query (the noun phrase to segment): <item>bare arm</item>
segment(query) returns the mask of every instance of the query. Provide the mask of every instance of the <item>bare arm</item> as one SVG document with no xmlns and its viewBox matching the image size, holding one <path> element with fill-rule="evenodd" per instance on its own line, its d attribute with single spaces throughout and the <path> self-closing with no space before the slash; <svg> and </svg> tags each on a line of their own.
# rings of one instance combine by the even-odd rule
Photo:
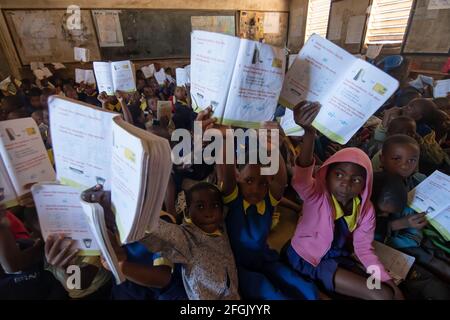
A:
<svg viewBox="0 0 450 320">
<path fill-rule="evenodd" d="M 299 155 L 296 160 L 296 165 L 303 167 L 308 167 L 312 165 L 314 161 L 314 144 L 316 133 L 315 129 L 312 125 L 313 121 L 317 115 L 320 109 L 320 104 L 314 103 L 301 102 L 294 109 L 294 116 L 295 122 L 305 130 L 305 134 L 303 138 L 303 142 L 302 149 Z"/>
<path fill-rule="evenodd" d="M 168 266 L 148 266 L 124 261 L 121 265 L 121 270 L 127 279 L 140 285 L 148 287 L 158 288 L 162 288 L 166 286 L 170 283 L 171 277 L 171 268 Z"/>
</svg>

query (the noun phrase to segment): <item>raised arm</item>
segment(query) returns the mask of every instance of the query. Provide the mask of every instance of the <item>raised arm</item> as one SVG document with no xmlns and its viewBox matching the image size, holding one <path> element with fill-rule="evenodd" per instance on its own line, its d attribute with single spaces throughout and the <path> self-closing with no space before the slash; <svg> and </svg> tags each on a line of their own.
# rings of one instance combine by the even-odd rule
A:
<svg viewBox="0 0 450 320">
<path fill-rule="evenodd" d="M 296 165 L 304 168 L 312 165 L 314 161 L 314 145 L 316 134 L 315 128 L 311 125 L 313 121 L 317 115 L 320 109 L 320 104 L 316 103 L 311 103 L 304 101 L 294 107 L 294 121 L 306 131 L 303 137 L 303 142 L 302 149 L 299 155 L 296 160 Z"/>
<path fill-rule="evenodd" d="M 280 151 L 279 153 L 278 158 L 279 164 L 278 170 L 273 179 L 270 185 L 270 193 L 275 199 L 279 201 L 283 197 L 284 193 L 287 183 L 287 173 L 286 164 L 284 159 Z M 284 134 L 282 129 L 277 122 L 273 121 L 269 121 L 271 122 L 266 122 L 262 125 L 261 129 L 268 129 L 268 149 L 271 154 L 276 147 L 279 151 L 281 146 L 284 141 Z M 278 130 L 279 134 L 279 138 L 278 141 L 272 141 L 271 134 L 271 130 Z"/>
<path fill-rule="evenodd" d="M 116 91 L 116 96 L 121 106 L 123 113 L 124 120 L 129 123 L 133 125 L 134 125 L 132 115 L 128 107 L 126 100 L 124 96 L 125 94 L 118 91 Z"/>
<path fill-rule="evenodd" d="M 202 121 L 202 130 L 203 132 L 214 127 L 221 131 L 223 139 L 223 145 L 216 156 L 217 159 L 222 159 L 221 163 L 216 163 L 217 176 L 218 180 L 218 185 L 222 192 L 224 196 L 231 194 L 234 190 L 236 186 L 235 170 L 235 160 L 234 155 L 228 160 L 231 160 L 227 162 L 227 156 L 226 143 L 227 139 L 233 139 L 233 136 L 227 137 L 227 132 L 232 132 L 225 126 L 214 126 L 217 119 L 212 117 L 213 112 L 211 107 L 209 107 L 199 113 L 195 121 Z"/>
</svg>

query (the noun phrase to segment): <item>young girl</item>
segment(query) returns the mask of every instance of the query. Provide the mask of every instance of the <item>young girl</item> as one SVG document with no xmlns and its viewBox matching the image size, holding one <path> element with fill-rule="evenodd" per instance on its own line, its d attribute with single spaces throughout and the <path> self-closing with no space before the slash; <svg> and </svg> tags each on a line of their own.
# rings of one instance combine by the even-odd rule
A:
<svg viewBox="0 0 450 320">
<path fill-rule="evenodd" d="M 369 158 L 361 150 L 354 148 L 346 148 L 336 153 L 324 163 L 313 178 L 314 163 L 313 158 L 315 131 L 311 124 L 321 108 L 319 104 L 302 102 L 294 110 L 294 117 L 297 124 L 304 128 L 305 132 L 302 151 L 297 158 L 292 185 L 303 200 L 303 217 L 299 220 L 295 233 L 287 250 L 288 260 L 292 267 L 302 274 L 320 283 L 329 291 L 364 299 L 403 299 L 402 294 L 386 271 L 374 252 L 372 245 L 375 227 L 375 215 L 370 199 L 372 184 L 372 168 Z M 348 258 L 351 252 L 346 249 L 347 240 L 352 236 L 355 254 L 366 268 L 378 268 L 375 276 L 381 283 L 379 289 L 369 289 L 365 277 L 347 270 L 343 265 L 352 266 Z"/>
</svg>

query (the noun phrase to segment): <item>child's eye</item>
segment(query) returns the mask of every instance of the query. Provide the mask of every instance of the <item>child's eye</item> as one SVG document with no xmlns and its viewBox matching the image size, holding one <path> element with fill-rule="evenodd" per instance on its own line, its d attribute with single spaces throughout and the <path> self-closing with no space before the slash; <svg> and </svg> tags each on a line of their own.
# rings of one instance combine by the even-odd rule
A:
<svg viewBox="0 0 450 320">
<path fill-rule="evenodd" d="M 196 206 L 198 207 L 196 208 L 200 209 L 204 209 L 204 205 L 202 204 L 200 204 Z"/>
<path fill-rule="evenodd" d="M 362 181 L 362 179 L 358 178 L 354 178 L 353 181 L 355 183 L 361 183 Z"/>
<path fill-rule="evenodd" d="M 408 161 L 411 163 L 415 163 L 416 161 L 416 159 L 409 159 Z"/>
<path fill-rule="evenodd" d="M 252 179 L 247 179 L 247 184 L 251 184 L 253 181 Z"/>
<path fill-rule="evenodd" d="M 342 178 L 343 176 L 343 174 L 338 172 L 336 174 L 337 179 L 338 178 Z"/>
<path fill-rule="evenodd" d="M 391 159 L 395 161 L 399 161 L 400 159 L 400 157 L 392 157 Z"/>
</svg>

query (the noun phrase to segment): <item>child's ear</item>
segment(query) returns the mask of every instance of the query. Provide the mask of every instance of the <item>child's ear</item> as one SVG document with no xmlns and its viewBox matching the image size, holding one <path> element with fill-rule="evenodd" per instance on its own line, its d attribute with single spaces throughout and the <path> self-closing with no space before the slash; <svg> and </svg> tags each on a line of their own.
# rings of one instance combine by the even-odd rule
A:
<svg viewBox="0 0 450 320">
<path fill-rule="evenodd" d="M 383 154 L 381 152 L 379 155 L 380 164 L 380 168 L 383 168 L 384 158 Z"/>
</svg>

